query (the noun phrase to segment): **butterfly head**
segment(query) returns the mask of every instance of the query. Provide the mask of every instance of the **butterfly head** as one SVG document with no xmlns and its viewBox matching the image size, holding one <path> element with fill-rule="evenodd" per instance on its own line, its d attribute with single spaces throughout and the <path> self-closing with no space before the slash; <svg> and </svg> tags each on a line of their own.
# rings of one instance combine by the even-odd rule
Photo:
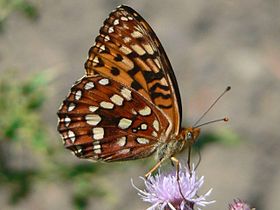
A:
<svg viewBox="0 0 280 210">
<path fill-rule="evenodd" d="M 195 144 L 195 142 L 198 137 L 200 133 L 200 128 L 194 127 L 191 127 L 184 129 L 182 133 L 183 137 L 183 138 L 187 143 L 192 145 L 194 142 Z"/>
</svg>

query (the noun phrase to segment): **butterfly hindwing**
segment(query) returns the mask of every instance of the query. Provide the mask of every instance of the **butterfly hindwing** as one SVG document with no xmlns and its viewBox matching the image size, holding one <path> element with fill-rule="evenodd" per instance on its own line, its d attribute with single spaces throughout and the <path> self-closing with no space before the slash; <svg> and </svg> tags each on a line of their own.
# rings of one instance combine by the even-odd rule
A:
<svg viewBox="0 0 280 210">
<path fill-rule="evenodd" d="M 78 157 L 96 160 L 110 161 L 134 159 L 145 157 L 153 153 L 157 146 L 158 140 L 161 134 L 167 128 L 169 124 L 162 112 L 140 94 L 131 88 L 111 79 L 98 75 L 92 76 L 85 76 L 74 85 L 58 112 L 59 120 L 58 129 L 62 136 L 65 147 L 73 151 Z"/>
</svg>

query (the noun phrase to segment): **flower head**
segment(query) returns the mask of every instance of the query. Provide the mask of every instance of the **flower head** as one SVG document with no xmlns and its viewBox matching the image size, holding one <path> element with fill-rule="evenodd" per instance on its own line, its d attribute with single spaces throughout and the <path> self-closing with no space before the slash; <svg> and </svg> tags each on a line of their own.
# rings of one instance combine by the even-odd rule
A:
<svg viewBox="0 0 280 210">
<path fill-rule="evenodd" d="M 229 204 L 229 210 L 251 210 L 250 206 L 244 201 L 243 201 L 239 199 L 238 200 L 234 200 L 234 203 L 233 204 Z"/>
<path fill-rule="evenodd" d="M 146 188 L 145 190 L 141 190 L 133 185 L 139 192 L 138 194 L 140 195 L 143 201 L 148 202 L 152 204 L 147 210 L 153 210 L 157 209 L 164 210 L 191 210 L 195 205 L 199 207 L 203 207 L 216 201 L 207 201 L 206 199 L 211 193 L 212 189 L 203 195 L 198 196 L 197 193 L 199 189 L 204 183 L 204 177 L 198 178 L 194 170 L 192 170 L 190 174 L 187 167 L 180 167 L 179 176 L 179 181 L 182 194 L 180 193 L 177 178 L 176 172 L 172 172 L 168 174 L 164 174 L 159 171 L 155 176 L 150 176 L 146 179 L 142 177 L 139 177 L 144 181 Z"/>
</svg>

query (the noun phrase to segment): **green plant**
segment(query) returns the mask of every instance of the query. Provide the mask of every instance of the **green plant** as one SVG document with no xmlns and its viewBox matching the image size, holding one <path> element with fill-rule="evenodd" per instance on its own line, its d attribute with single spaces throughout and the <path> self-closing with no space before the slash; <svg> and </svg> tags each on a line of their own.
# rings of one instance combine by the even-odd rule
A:
<svg viewBox="0 0 280 210">
<path fill-rule="evenodd" d="M 3 30 L 3 27 L 4 23 L 9 16 L 13 13 L 17 11 L 18 11 L 24 14 L 28 19 L 35 20 L 38 18 L 39 14 L 37 9 L 35 5 L 25 0 L 0 0 L 0 30 Z"/>
</svg>

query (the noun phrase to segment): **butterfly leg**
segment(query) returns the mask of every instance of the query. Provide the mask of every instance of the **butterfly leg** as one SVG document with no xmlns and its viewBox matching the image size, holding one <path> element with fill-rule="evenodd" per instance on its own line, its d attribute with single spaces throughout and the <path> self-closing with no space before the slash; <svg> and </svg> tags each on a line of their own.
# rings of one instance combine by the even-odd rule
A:
<svg viewBox="0 0 280 210">
<path fill-rule="evenodd" d="M 191 158 L 191 146 L 189 146 L 188 151 L 188 158 L 187 163 L 189 171 L 191 172 L 190 160 Z"/>
<path fill-rule="evenodd" d="M 199 149 L 198 151 L 198 158 L 199 158 L 197 163 L 194 169 L 195 171 L 197 169 L 201 161 L 201 154 Z"/>
<path fill-rule="evenodd" d="M 145 174 L 145 178 L 146 178 L 151 175 L 154 171 L 158 169 L 159 165 L 160 166 L 164 159 L 161 159 L 156 165 Z"/>
<path fill-rule="evenodd" d="M 176 175 L 178 187 L 180 194 L 185 201 L 187 202 L 187 201 L 182 192 L 181 186 L 180 183 L 179 170 L 180 172 L 180 164 L 178 159 L 172 156 L 171 158 L 170 158 L 173 163 L 174 161 L 174 163 L 176 167 Z"/>
</svg>

